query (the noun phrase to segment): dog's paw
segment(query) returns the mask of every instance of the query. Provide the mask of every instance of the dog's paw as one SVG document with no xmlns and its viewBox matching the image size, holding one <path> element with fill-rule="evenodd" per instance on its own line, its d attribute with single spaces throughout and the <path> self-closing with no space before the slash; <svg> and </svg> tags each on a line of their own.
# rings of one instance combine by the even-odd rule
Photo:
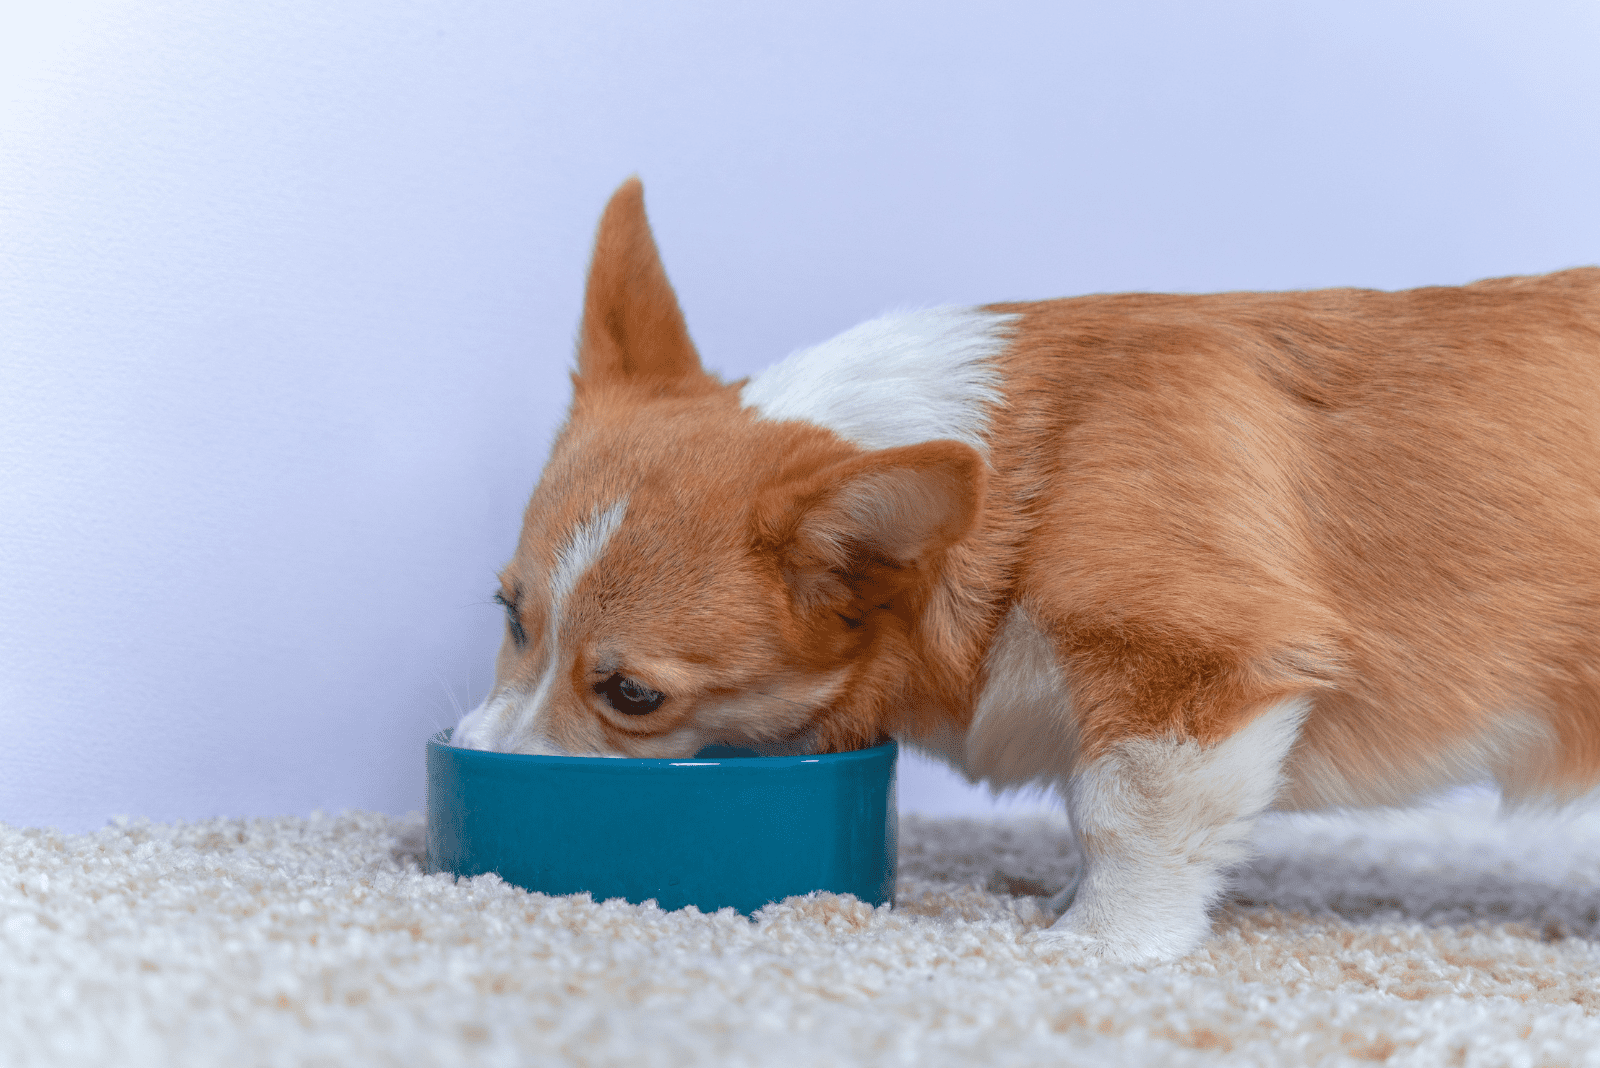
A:
<svg viewBox="0 0 1600 1068">
<path fill-rule="evenodd" d="M 1103 917 L 1099 921 L 1080 904 L 1069 910 L 1048 929 L 1029 932 L 1019 940 L 1037 955 L 1054 960 L 1089 961 L 1093 960 L 1130 964 L 1147 964 L 1173 961 L 1193 951 L 1206 936 L 1208 928 L 1203 921 L 1198 925 L 1143 922 L 1106 923 Z"/>
<path fill-rule="evenodd" d="M 1103 940 L 1073 932 L 1050 928 L 1026 932 L 1018 939 L 1019 943 L 1027 948 L 1031 955 L 1051 964 L 1064 962 L 1083 963 L 1101 960 L 1116 959 L 1106 954 L 1107 947 Z"/>
<path fill-rule="evenodd" d="M 1163 962 L 1177 956 L 1163 947 L 1157 947 L 1130 940 L 1111 939 L 1077 932 L 1057 926 L 1049 929 L 1031 932 L 1019 940 L 1035 956 L 1049 963 L 1069 962 L 1082 964 L 1096 962 L 1123 964 L 1146 964 Z"/>
</svg>

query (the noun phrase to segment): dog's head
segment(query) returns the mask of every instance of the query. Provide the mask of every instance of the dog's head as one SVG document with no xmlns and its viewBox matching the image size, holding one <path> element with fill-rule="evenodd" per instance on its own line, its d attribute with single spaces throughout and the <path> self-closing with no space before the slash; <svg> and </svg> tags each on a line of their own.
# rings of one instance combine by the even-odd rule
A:
<svg viewBox="0 0 1600 1068">
<path fill-rule="evenodd" d="M 872 743 L 884 730 L 884 706 L 915 667 L 915 634 L 946 550 L 973 527 L 983 491 L 983 462 L 971 447 L 947 440 L 868 451 L 810 422 L 765 419 L 742 405 L 738 384 L 726 385 L 702 369 L 647 225 L 640 184 L 633 179 L 616 192 L 602 217 L 588 281 L 571 410 L 528 507 L 519 543 L 496 595 L 508 614 L 493 691 L 455 730 L 456 745 L 520 753 L 684 757 L 711 743 L 752 746 L 769 752 L 828 752 Z"/>
</svg>

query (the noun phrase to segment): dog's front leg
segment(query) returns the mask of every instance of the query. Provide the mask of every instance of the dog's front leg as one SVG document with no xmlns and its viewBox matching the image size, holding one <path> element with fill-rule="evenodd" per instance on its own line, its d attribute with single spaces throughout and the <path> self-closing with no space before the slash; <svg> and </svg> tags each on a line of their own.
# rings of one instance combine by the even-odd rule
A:
<svg viewBox="0 0 1600 1068">
<path fill-rule="evenodd" d="M 1080 880 L 1051 903 L 1067 909 L 1051 929 L 1035 939 L 1043 944 L 1075 944 L 1097 955 L 1120 960 L 1174 959 L 1192 950 L 1210 932 L 1207 911 L 1221 893 L 1226 869 L 1244 857 L 1252 821 L 1275 800 L 1282 768 L 1310 702 L 1301 697 L 1267 706 L 1228 736 L 1207 744 L 1172 733 L 1130 738 L 1113 743 L 1079 767 L 1066 782 L 1065 801 L 1083 858 Z"/>
</svg>

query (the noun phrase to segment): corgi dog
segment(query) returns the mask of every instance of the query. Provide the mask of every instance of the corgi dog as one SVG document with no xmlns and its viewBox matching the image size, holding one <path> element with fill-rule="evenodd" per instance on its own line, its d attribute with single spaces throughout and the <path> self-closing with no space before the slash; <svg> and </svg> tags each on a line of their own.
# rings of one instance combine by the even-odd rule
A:
<svg viewBox="0 0 1600 1068">
<path fill-rule="evenodd" d="M 1061 916 L 1040 938 L 1122 961 L 1176 959 L 1203 941 L 1228 868 L 1245 856 L 1251 821 L 1268 809 L 1400 805 L 1450 785 L 1494 778 L 1511 800 L 1569 801 L 1600 782 L 1600 268 L 1416 290 L 1101 296 L 890 313 L 730 384 L 703 369 L 651 236 L 639 181 L 629 180 L 605 207 L 588 276 L 569 417 L 554 443 L 496 597 L 508 615 L 492 693 L 457 726 L 456 745 L 516 753 L 685 758 L 711 742 L 785 753 L 836 752 L 897 738 L 998 789 L 1044 783 L 1061 796 L 1082 854 L 1081 877 L 1052 901 Z"/>
</svg>

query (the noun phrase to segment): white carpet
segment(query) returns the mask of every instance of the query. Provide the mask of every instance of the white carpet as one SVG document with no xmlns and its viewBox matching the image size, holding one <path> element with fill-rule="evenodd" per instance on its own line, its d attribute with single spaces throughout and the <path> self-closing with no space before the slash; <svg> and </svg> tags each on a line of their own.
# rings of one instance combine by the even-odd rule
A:
<svg viewBox="0 0 1600 1068">
<path fill-rule="evenodd" d="M 155 825 L 133 822 L 82 836 L 0 826 L 0 1066 L 71 1065 L 960 1065 L 1191 1064 L 1600 1065 L 1600 816 L 1496 821 L 1492 798 L 1477 792 L 1400 818 L 1277 817 L 1260 834 L 1261 853 L 1216 921 L 1219 937 L 1178 965 L 1134 969 L 1038 955 L 1018 938 L 1043 922 L 1036 897 L 1064 881 L 1074 862 L 1060 823 L 1040 817 L 991 822 L 906 818 L 899 908 L 873 911 L 852 900 L 822 895 L 770 907 L 757 920 L 531 895 L 489 877 L 459 883 L 418 873 L 419 824 L 370 814 Z"/>
</svg>

